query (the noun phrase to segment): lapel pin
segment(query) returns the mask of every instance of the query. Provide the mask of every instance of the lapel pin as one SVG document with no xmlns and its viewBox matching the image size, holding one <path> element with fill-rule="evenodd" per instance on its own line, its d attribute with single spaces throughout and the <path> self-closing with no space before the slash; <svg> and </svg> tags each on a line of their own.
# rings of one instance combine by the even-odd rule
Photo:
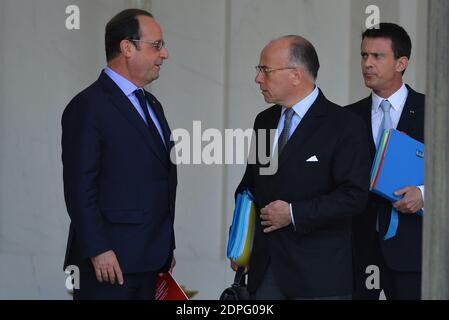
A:
<svg viewBox="0 0 449 320">
<path fill-rule="evenodd" d="M 415 111 L 414 110 L 410 110 L 410 114 L 415 114 Z"/>
</svg>

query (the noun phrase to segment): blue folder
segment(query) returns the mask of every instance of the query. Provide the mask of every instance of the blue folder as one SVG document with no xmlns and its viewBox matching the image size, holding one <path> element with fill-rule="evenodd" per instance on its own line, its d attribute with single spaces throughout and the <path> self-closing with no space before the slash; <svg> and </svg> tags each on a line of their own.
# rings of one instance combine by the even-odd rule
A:
<svg viewBox="0 0 449 320">
<path fill-rule="evenodd" d="M 397 196 L 393 192 L 408 186 L 416 186 L 424 184 L 424 144 L 394 129 L 384 131 L 375 158 L 371 173 L 371 177 L 370 190 L 394 203 L 403 197 Z M 393 206 L 390 216 L 390 220 L 387 232 L 384 236 L 384 240 L 388 240 L 395 237 L 399 223 L 399 215 L 397 210 Z M 423 213 L 422 209 L 417 214 L 422 217 Z"/>
<path fill-rule="evenodd" d="M 254 228 L 256 211 L 253 196 L 249 191 L 245 191 L 242 193 L 237 195 L 235 208 L 230 232 L 227 247 L 227 257 L 241 267 L 245 267 L 248 266 L 252 248 L 254 236 Z"/>
<path fill-rule="evenodd" d="M 424 184 L 424 144 L 394 129 L 390 129 L 384 133 L 380 147 L 376 155 L 374 166 L 372 172 L 371 187 L 371 191 L 393 202 L 400 200 L 401 196 L 394 195 L 394 192 L 406 186 L 416 186 Z"/>
</svg>

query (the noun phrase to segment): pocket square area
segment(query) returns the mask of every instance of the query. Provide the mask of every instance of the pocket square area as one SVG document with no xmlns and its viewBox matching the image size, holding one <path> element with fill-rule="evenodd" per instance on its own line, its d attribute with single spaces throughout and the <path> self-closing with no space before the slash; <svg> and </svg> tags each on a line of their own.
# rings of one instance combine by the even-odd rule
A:
<svg viewBox="0 0 449 320">
<path fill-rule="evenodd" d="M 314 156 L 310 157 L 310 158 L 305 161 L 307 162 L 318 162 L 318 158 L 315 156 Z"/>
</svg>

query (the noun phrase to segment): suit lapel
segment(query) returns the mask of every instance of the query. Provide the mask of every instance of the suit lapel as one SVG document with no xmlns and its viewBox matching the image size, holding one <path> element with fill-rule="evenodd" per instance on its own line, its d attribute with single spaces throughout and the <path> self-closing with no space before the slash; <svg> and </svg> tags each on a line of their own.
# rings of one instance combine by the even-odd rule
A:
<svg viewBox="0 0 449 320">
<path fill-rule="evenodd" d="M 145 91 L 146 97 L 147 99 L 150 103 L 161 127 L 166 147 L 166 152 L 168 152 L 169 153 L 171 149 L 174 144 L 170 139 L 171 131 L 167 121 L 164 115 L 164 113 L 161 105 L 154 96 L 149 93 L 150 92 Z"/>
<path fill-rule="evenodd" d="M 376 152 L 376 147 L 375 142 L 373 137 L 372 126 L 372 97 L 371 95 L 363 100 L 362 99 L 361 115 L 366 125 L 368 137 L 370 137 L 369 140 L 370 141 L 369 146 L 370 151 L 371 159 L 374 159 Z"/>
<path fill-rule="evenodd" d="M 406 85 L 408 90 L 408 94 L 400 119 L 397 128 L 397 130 L 401 131 L 411 136 L 417 137 L 417 132 L 415 132 L 417 127 L 417 121 L 419 121 L 418 117 L 424 112 L 421 110 L 423 107 L 422 103 L 419 102 L 416 96 L 416 92 L 407 85 Z"/>
<path fill-rule="evenodd" d="M 102 71 L 99 80 L 102 86 L 109 95 L 109 98 L 114 106 L 131 124 L 141 135 L 147 145 L 165 166 L 167 163 L 165 150 L 161 150 L 161 147 L 155 139 L 160 139 L 159 135 L 155 136 L 151 134 L 140 115 L 129 100 L 116 84 Z"/>
</svg>

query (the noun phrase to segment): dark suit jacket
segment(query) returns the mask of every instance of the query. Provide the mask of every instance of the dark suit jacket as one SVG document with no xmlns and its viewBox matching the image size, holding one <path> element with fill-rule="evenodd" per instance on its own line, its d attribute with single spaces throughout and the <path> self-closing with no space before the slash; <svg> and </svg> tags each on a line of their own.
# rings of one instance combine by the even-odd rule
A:
<svg viewBox="0 0 449 320">
<path fill-rule="evenodd" d="M 158 270 L 168 261 L 175 247 L 173 225 L 174 221 L 177 178 L 175 166 L 169 160 L 169 156 L 156 129 L 150 131 L 129 100 L 109 76 L 102 72 L 98 80 L 75 97 L 67 106 L 62 117 L 62 156 L 65 200 L 71 221 L 64 268 L 70 264 L 78 265 L 82 271 L 92 271 L 92 265 L 89 258 L 109 250 L 114 250 L 123 273 L 132 273 Z M 161 106 L 154 96 L 146 92 L 147 99 L 152 106 L 164 132 L 165 140 L 170 149 L 174 143 L 169 140 L 170 130 Z"/>
<path fill-rule="evenodd" d="M 275 175 L 260 175 L 261 164 L 248 164 L 245 174 L 236 192 L 249 188 L 255 197 L 258 210 L 275 200 L 283 200 L 292 204 L 295 227 L 291 225 L 265 235 L 261 228 L 259 215 L 257 215 L 254 245 L 250 263 L 248 288 L 252 293 L 256 290 L 270 261 L 277 282 L 284 294 L 290 297 L 323 297 L 350 294 L 352 289 L 351 230 L 351 218 L 365 207 L 368 196 L 369 178 L 369 155 L 366 132 L 363 122 L 349 112 L 327 100 L 322 92 L 303 118 L 279 157 L 279 167 Z M 259 114 L 255 121 L 254 129 L 276 129 L 281 115 L 281 106 L 275 105 Z M 318 157 L 318 162 L 306 162 L 313 156 Z M 268 140 L 266 150 L 271 150 Z"/>
<path fill-rule="evenodd" d="M 399 214 L 399 224 L 396 236 L 386 241 L 383 238 L 388 228 L 392 206 L 390 202 L 374 194 L 370 194 L 370 200 L 364 214 L 354 217 L 353 225 L 354 247 L 354 256 L 355 268 L 359 268 L 361 272 L 365 272 L 366 265 L 377 263 L 369 257 L 373 251 L 372 246 L 379 241 L 384 259 L 389 268 L 399 271 L 416 272 L 421 272 L 422 246 L 422 218 L 413 214 Z M 404 132 L 413 138 L 422 142 L 424 141 L 424 112 L 425 96 L 413 90 L 407 85 L 408 95 L 396 130 Z M 371 114 L 372 100 L 370 96 L 347 107 L 362 118 L 366 125 L 367 133 L 370 137 L 369 141 L 371 160 L 373 161 L 376 151 L 375 144 L 372 137 Z M 376 217 L 379 212 L 379 232 L 375 231 Z"/>
</svg>

